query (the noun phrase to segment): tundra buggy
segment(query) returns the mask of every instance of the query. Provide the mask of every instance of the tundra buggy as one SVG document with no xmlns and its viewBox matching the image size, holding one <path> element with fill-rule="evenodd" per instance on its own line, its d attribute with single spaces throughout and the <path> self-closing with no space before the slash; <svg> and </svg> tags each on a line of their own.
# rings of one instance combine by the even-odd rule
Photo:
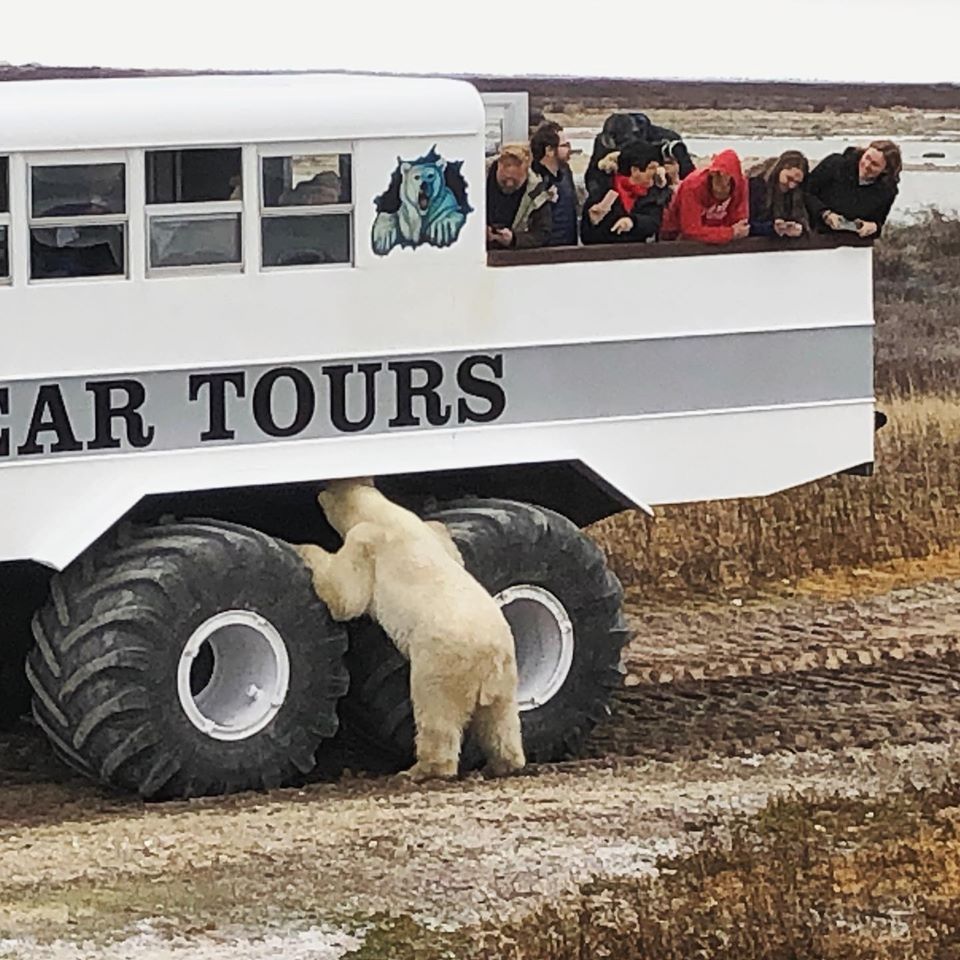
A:
<svg viewBox="0 0 960 960">
<path fill-rule="evenodd" d="M 500 601 L 516 637 L 525 748 L 532 761 L 568 756 L 610 707 L 626 636 L 620 585 L 581 527 L 628 506 L 761 495 L 872 462 L 873 448 L 871 249 L 854 239 L 792 245 L 750 240 L 718 251 L 683 243 L 485 253 L 485 114 L 478 91 L 457 81 L 332 75 L 250 75 L 10 82 L 0 88 L 0 606 L 0 707 L 7 721 L 29 709 L 61 758 L 92 777 L 150 798 L 178 797 L 292 783 L 310 772 L 343 718 L 369 746 L 403 763 L 414 743 L 405 664 L 373 623 L 333 623 L 289 542 L 337 543 L 315 502 L 317 488 L 331 478 L 374 474 L 387 494 L 450 527 L 469 568 Z"/>
</svg>

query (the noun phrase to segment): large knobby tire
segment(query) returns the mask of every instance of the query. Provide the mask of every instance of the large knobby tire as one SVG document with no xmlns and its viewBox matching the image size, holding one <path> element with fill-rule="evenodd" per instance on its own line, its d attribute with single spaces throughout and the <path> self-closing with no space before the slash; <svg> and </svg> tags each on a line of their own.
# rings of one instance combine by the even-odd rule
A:
<svg viewBox="0 0 960 960">
<path fill-rule="evenodd" d="M 290 545 L 240 525 L 203 520 L 127 528 L 109 543 L 96 545 L 51 582 L 51 598 L 33 620 L 35 646 L 28 659 L 27 674 L 34 691 L 33 714 L 62 759 L 90 777 L 153 800 L 274 787 L 300 780 L 314 768 L 316 748 L 338 728 L 337 705 L 349 682 L 343 660 L 348 636 L 315 595 L 308 570 Z"/>
<path fill-rule="evenodd" d="M 622 611 L 622 589 L 599 547 L 568 519 L 548 509 L 514 501 L 473 499 L 453 502 L 431 511 L 425 518 L 444 522 L 459 547 L 467 570 L 501 601 L 516 598 L 504 608 L 517 644 L 524 749 L 529 762 L 553 762 L 575 754 L 592 728 L 609 713 L 612 696 L 622 683 L 621 652 L 629 636 Z M 415 730 L 409 692 L 409 664 L 375 623 L 366 618 L 350 623 L 351 640 L 347 660 L 352 686 L 341 707 L 353 730 L 363 736 L 377 765 L 389 757 L 398 768 L 413 761 Z M 554 612 L 569 632 L 563 647 L 569 660 L 546 686 L 555 688 L 538 706 L 524 701 L 525 671 L 530 674 L 530 631 L 536 632 L 538 622 L 550 625 Z M 478 767 L 482 759 L 468 736 L 463 753 L 462 768 Z"/>
</svg>

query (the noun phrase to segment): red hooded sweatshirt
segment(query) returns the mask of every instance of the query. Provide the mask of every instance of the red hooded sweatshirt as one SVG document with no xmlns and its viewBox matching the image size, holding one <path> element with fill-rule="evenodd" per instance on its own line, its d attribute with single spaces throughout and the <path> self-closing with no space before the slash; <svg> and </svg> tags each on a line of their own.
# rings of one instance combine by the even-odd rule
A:
<svg viewBox="0 0 960 960">
<path fill-rule="evenodd" d="M 749 193 L 738 156 L 733 150 L 727 149 L 716 155 L 708 168 L 699 169 L 688 175 L 680 184 L 664 216 L 660 234 L 663 239 L 675 238 L 718 244 L 730 242 L 733 238 L 732 225 L 739 221 L 749 219 Z M 709 188 L 709 175 L 711 171 L 721 171 L 733 177 L 733 188 L 729 198 L 722 202 L 716 201 Z"/>
</svg>

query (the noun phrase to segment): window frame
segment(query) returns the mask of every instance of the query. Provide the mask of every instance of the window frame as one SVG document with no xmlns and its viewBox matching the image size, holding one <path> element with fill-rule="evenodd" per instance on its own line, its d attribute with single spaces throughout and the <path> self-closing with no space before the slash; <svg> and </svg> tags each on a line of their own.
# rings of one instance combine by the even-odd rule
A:
<svg viewBox="0 0 960 960">
<path fill-rule="evenodd" d="M 131 280 L 131 210 L 132 206 L 131 173 L 132 167 L 129 150 L 110 150 L 78 150 L 23 154 L 26 197 L 27 284 L 31 284 L 89 283 Z M 94 166 L 117 163 L 124 168 L 124 212 L 119 214 L 87 215 L 60 217 L 35 217 L 33 211 L 33 168 L 67 166 Z M 55 277 L 33 277 L 31 252 L 32 234 L 35 229 L 90 226 L 113 226 L 123 227 L 123 270 L 118 273 L 89 276 Z"/>
<path fill-rule="evenodd" d="M 178 276 L 241 275 L 246 273 L 246 229 L 244 213 L 244 197 L 246 192 L 243 174 L 243 157 L 244 143 L 219 143 L 211 145 L 167 146 L 151 146 L 143 148 L 143 238 L 144 274 L 147 279 Z M 148 196 L 146 178 L 148 154 L 160 152 L 182 153 L 195 150 L 240 150 L 241 199 L 237 200 L 183 202 L 150 204 L 146 201 Z M 155 218 L 176 218 L 189 220 L 216 219 L 228 216 L 237 217 L 239 229 L 239 261 L 183 265 L 155 266 L 151 264 L 151 221 Z"/>
<path fill-rule="evenodd" d="M 10 209 L 12 205 L 11 190 L 11 154 L 0 154 L 7 161 L 6 168 L 7 181 L 6 186 L 7 210 L 0 210 L 0 229 L 6 229 L 7 271 L 6 275 L 0 274 L 0 286 L 11 286 L 13 282 L 13 272 L 14 268 L 13 257 L 13 235 L 11 214 Z"/>
<path fill-rule="evenodd" d="M 256 158 L 259 269 L 261 273 L 288 272 L 294 270 L 333 270 L 353 269 L 356 265 L 356 168 L 354 144 L 350 141 L 308 141 L 263 145 L 257 145 Z M 350 157 L 350 203 L 301 205 L 299 204 L 267 206 L 265 202 L 263 160 L 273 158 L 291 158 L 295 156 L 332 156 L 346 155 Z M 264 263 L 263 236 L 263 220 L 296 216 L 317 217 L 323 216 L 348 215 L 348 229 L 349 258 L 342 262 L 322 264 L 304 264 L 268 265 Z"/>
</svg>

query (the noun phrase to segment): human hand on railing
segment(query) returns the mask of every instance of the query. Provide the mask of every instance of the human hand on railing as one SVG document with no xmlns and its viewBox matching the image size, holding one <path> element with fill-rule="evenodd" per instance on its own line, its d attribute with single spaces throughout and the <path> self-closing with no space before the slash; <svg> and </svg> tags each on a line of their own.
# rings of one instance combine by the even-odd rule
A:
<svg viewBox="0 0 960 960">
<path fill-rule="evenodd" d="M 513 239 L 513 232 L 508 228 L 487 227 L 487 237 L 489 241 L 505 247 L 511 246 Z"/>
<path fill-rule="evenodd" d="M 803 225 L 801 223 L 794 221 L 786 221 L 784 225 L 784 231 L 782 235 L 789 238 L 797 238 L 803 235 L 804 229 Z"/>
<path fill-rule="evenodd" d="M 842 217 L 838 214 L 832 211 L 826 210 L 822 215 L 822 219 L 831 229 L 836 231 L 841 229 Z"/>
<path fill-rule="evenodd" d="M 746 238 L 749 234 L 749 221 L 745 220 L 741 220 L 734 224 L 732 228 L 733 235 L 733 239 L 741 239 Z"/>
<path fill-rule="evenodd" d="M 619 235 L 628 232 L 633 229 L 634 224 L 630 217 L 622 217 L 617 220 L 611 228 L 611 232 Z"/>
<path fill-rule="evenodd" d="M 858 220 L 856 225 L 858 226 L 857 233 L 861 238 L 867 238 L 876 234 L 878 230 L 878 226 L 875 222 Z"/>
</svg>

